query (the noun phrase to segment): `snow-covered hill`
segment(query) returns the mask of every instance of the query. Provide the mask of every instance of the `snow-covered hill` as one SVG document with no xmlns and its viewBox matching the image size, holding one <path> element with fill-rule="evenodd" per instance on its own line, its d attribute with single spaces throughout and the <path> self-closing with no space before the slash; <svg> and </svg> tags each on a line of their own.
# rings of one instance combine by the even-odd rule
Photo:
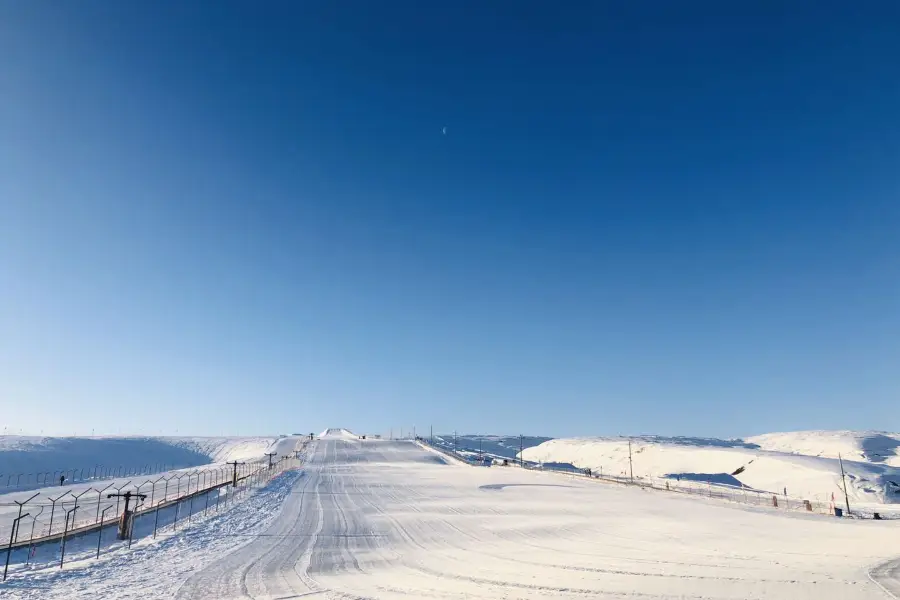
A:
<svg viewBox="0 0 900 600">
<path fill-rule="evenodd" d="M 158 438 L 162 441 L 166 441 L 176 446 L 196 451 L 207 456 L 215 463 L 235 461 L 246 461 L 261 458 L 281 438 L 275 437 L 230 438 L 226 437 L 196 437 L 194 438 Z"/>
<path fill-rule="evenodd" d="M 843 455 L 850 501 L 873 503 L 900 503 L 900 468 L 896 467 L 897 455 L 887 453 L 897 447 L 886 441 L 900 439 L 896 434 L 853 432 L 798 432 L 772 434 L 741 440 L 648 437 L 630 438 L 633 469 L 635 477 L 665 477 L 689 479 L 748 487 L 780 494 L 787 490 L 788 495 L 822 501 L 843 497 L 837 452 Z M 625 438 L 601 438 L 552 439 L 522 453 L 527 461 L 569 463 L 581 468 L 616 475 L 629 474 L 629 440 Z"/>
<path fill-rule="evenodd" d="M 900 434 L 874 431 L 801 431 L 799 432 L 771 433 L 747 438 L 746 441 L 757 445 L 764 450 L 831 458 L 837 458 L 839 454 L 846 460 L 877 463 L 900 468 Z"/>
<path fill-rule="evenodd" d="M 191 467 L 234 460 L 245 461 L 260 459 L 281 438 L 275 437 L 92 437 L 88 438 L 72 437 L 0 436 L 0 493 L 18 481 L 20 485 L 36 485 L 36 474 L 45 472 L 70 471 L 66 478 L 83 479 L 90 473 L 120 467 L 123 473 L 132 470 L 153 470 Z"/>
</svg>

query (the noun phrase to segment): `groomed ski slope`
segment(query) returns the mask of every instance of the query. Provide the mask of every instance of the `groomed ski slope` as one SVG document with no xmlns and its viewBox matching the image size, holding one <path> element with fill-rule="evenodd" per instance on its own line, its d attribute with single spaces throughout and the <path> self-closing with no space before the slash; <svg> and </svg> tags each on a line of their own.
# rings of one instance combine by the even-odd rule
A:
<svg viewBox="0 0 900 600">
<path fill-rule="evenodd" d="M 298 481 L 278 517 L 263 535 L 191 576 L 174 597 L 181 599 L 247 598 L 272 600 L 306 595 L 327 598 L 705 598 L 727 599 L 778 598 L 829 600 L 880 597 L 883 592 L 867 575 L 868 568 L 900 553 L 900 527 L 893 523 L 859 522 L 752 510 L 543 473 L 524 472 L 514 468 L 478 468 L 445 464 L 442 458 L 409 442 L 322 440 L 312 450 L 306 476 Z"/>
<path fill-rule="evenodd" d="M 756 599 L 873 600 L 886 597 L 868 570 L 900 555 L 900 523 L 842 520 L 799 513 L 785 514 L 558 475 L 503 467 L 481 468 L 446 463 L 441 456 L 408 442 L 325 439 L 312 443 L 305 473 L 299 477 L 286 476 L 270 493 L 283 501 L 269 513 L 263 501 L 250 513 L 239 506 L 220 521 L 141 549 L 131 560 L 125 552 L 102 564 L 29 578 L 35 589 L 18 588 L 16 598 L 102 598 L 255 599 L 320 598 L 439 599 L 588 598 L 745 600 Z M 896 568 L 890 565 L 875 573 L 886 589 L 895 584 Z M 230 526 L 229 522 L 255 516 L 257 525 Z"/>
</svg>

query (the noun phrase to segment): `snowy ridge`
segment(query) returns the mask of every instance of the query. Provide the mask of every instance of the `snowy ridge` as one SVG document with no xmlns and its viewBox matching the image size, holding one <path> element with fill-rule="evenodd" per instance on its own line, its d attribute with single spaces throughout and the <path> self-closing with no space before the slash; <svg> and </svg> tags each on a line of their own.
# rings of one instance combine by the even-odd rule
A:
<svg viewBox="0 0 900 600">
<path fill-rule="evenodd" d="M 164 441 L 168 441 L 176 446 L 183 447 L 208 456 L 215 463 L 222 463 L 236 460 L 240 461 L 253 460 L 260 458 L 282 438 L 273 437 L 238 438 L 218 437 L 197 437 L 195 438 L 158 438 Z"/>
<path fill-rule="evenodd" d="M 831 458 L 838 458 L 839 453 L 845 460 L 878 463 L 900 468 L 900 434 L 876 431 L 799 431 L 801 432 L 771 433 L 747 438 L 746 441 L 757 445 L 764 450 Z"/>
<path fill-rule="evenodd" d="M 235 460 L 250 461 L 259 459 L 283 438 L 275 436 L 263 437 L 68 437 L 0 436 L 0 474 L 4 475 L 0 484 L 1 489 L 11 474 L 15 479 L 10 481 L 34 487 L 37 473 L 76 469 L 74 473 L 67 473 L 67 479 L 80 479 L 99 467 L 122 467 L 123 471 L 164 465 L 168 469 L 198 466 Z"/>
<path fill-rule="evenodd" d="M 633 469 L 635 477 L 664 477 L 689 479 L 748 487 L 780 494 L 786 490 L 789 495 L 824 502 L 843 496 L 839 461 L 827 454 L 837 455 L 837 448 L 851 448 L 855 440 L 859 440 L 859 447 L 875 436 L 861 433 L 850 435 L 846 432 L 801 432 L 796 434 L 775 434 L 742 440 L 709 440 L 694 438 L 632 438 L 631 443 Z M 629 474 L 628 438 L 598 438 L 553 439 L 523 452 L 524 459 L 529 461 L 566 463 L 614 475 Z M 850 501 L 868 503 L 900 503 L 900 469 L 878 456 L 879 462 L 862 460 L 861 453 L 849 453 L 853 460 L 844 459 Z M 811 449 L 828 449 L 815 457 L 802 453 Z M 886 434 L 877 434 L 889 439 L 894 439 Z"/>
</svg>

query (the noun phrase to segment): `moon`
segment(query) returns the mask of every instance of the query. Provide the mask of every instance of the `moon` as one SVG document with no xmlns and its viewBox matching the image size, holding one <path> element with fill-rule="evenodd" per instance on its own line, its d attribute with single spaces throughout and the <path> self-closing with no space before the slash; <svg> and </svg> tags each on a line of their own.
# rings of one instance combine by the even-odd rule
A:
<svg viewBox="0 0 900 600">
<path fill-rule="evenodd" d="M 442 128 L 442 134 L 445 135 L 447 134 L 447 127 L 445 126 L 443 127 Z"/>
</svg>

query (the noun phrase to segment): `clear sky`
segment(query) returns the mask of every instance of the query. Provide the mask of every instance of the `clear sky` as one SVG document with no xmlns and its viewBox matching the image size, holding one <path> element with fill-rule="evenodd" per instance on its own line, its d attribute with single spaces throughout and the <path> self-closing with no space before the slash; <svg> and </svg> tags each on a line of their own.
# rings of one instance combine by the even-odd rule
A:
<svg viewBox="0 0 900 600">
<path fill-rule="evenodd" d="M 46 2 L 0 1 L 0 421 L 11 433 L 261 434 L 343 427 L 364 431 L 404 428 L 565 435 L 648 433 L 729 436 L 802 428 L 900 428 L 900 4 L 893 2 L 554 2 L 506 1 Z"/>
</svg>

